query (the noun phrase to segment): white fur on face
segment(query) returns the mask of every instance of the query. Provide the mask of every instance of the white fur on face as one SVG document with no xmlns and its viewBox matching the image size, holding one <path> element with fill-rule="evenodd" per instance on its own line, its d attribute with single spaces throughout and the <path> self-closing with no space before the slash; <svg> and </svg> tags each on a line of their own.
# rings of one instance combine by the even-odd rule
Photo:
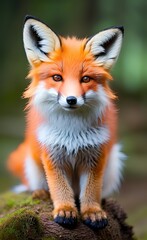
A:
<svg viewBox="0 0 147 240">
<path fill-rule="evenodd" d="M 92 116 L 93 114 L 96 119 L 97 122 L 97 118 L 101 118 L 103 113 L 104 112 L 106 107 L 108 107 L 109 103 L 109 99 L 102 85 L 99 85 L 97 91 L 89 90 L 89 91 L 85 93 L 84 98 L 83 96 L 77 97 L 77 103 L 73 109 L 70 108 L 68 109 L 68 105 L 66 101 L 66 97 L 61 94 L 59 97 L 57 90 L 56 92 L 56 90 L 52 88 L 50 89 L 46 89 L 45 84 L 45 82 L 41 81 L 40 82 L 36 89 L 35 93 L 33 97 L 33 104 L 41 114 L 48 118 L 49 115 L 54 114 L 61 114 L 61 112 L 66 115 L 65 110 L 68 110 L 67 109 L 72 113 L 67 113 L 69 117 L 69 114 L 73 115 L 73 113 L 78 116 L 80 114 L 84 116 L 89 114 Z"/>
<path fill-rule="evenodd" d="M 58 105 L 58 100 L 57 102 L 58 96 L 58 92 L 57 94 L 56 90 L 52 89 L 47 90 L 45 87 L 45 82 L 41 81 L 40 82 L 36 89 L 35 93 L 33 97 L 33 101 L 32 102 L 35 107 L 36 107 L 37 111 L 39 111 L 41 115 L 48 117 L 49 114 L 53 114 L 51 113 L 56 110 L 59 106 Z"/>
<path fill-rule="evenodd" d="M 45 85 L 42 81 L 38 87 L 37 86 L 36 92 L 33 98 L 33 104 L 44 117 L 44 122 L 38 127 L 37 131 L 37 135 L 39 142 L 49 150 L 54 158 L 57 158 L 57 155 L 61 156 L 62 148 L 66 149 L 66 154 L 63 154 L 65 158 L 73 153 L 77 154 L 79 149 L 94 148 L 98 148 L 109 140 L 109 131 L 106 125 L 98 125 L 98 118 L 101 118 L 103 113 L 105 109 L 109 104 L 109 100 L 102 86 L 99 86 L 97 92 L 91 90 L 86 93 L 84 97 L 84 103 L 81 107 L 77 107 L 77 110 L 66 111 L 62 105 L 58 101 L 58 93 L 53 89 L 46 90 Z M 86 151 L 87 157 L 91 158 L 90 157 L 90 149 Z M 98 156 L 98 150 L 95 150 L 95 160 Z"/>
</svg>

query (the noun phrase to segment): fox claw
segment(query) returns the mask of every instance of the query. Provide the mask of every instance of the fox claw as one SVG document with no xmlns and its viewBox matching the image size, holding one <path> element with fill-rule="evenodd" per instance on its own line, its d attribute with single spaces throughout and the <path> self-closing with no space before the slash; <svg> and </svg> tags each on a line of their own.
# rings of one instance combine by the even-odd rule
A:
<svg viewBox="0 0 147 240">
<path fill-rule="evenodd" d="M 55 222 L 65 227 L 70 228 L 74 228 L 77 223 L 77 218 L 73 217 L 70 216 L 69 218 L 57 215 L 54 220 Z"/>
<path fill-rule="evenodd" d="M 64 227 L 70 228 L 74 228 L 77 223 L 77 210 L 73 208 L 69 208 L 69 206 L 66 210 L 61 209 L 57 211 L 56 210 L 56 214 L 54 214 L 54 221 L 59 224 L 63 226 Z"/>
<path fill-rule="evenodd" d="M 106 213 L 99 207 L 94 207 L 96 208 L 91 208 L 83 213 L 83 223 L 94 230 L 101 229 L 105 228 L 108 224 L 108 221 Z"/>
<path fill-rule="evenodd" d="M 94 230 L 98 229 L 102 229 L 106 227 L 108 224 L 108 220 L 106 218 L 94 221 L 93 221 L 89 218 L 83 221 L 85 225 L 86 225 Z"/>
</svg>

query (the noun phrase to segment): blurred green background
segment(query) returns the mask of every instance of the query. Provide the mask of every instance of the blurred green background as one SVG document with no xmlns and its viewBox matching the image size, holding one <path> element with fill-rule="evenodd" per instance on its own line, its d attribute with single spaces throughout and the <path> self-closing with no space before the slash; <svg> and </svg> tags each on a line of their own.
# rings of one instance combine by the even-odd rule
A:
<svg viewBox="0 0 147 240">
<path fill-rule="evenodd" d="M 118 61 L 112 72 L 115 80 L 111 85 L 119 97 L 117 104 L 119 111 L 119 131 L 118 136 L 123 145 L 124 152 L 129 156 L 125 164 L 124 179 L 119 193 L 114 195 L 125 209 L 129 216 L 128 220 L 130 224 L 134 225 L 134 230 L 138 239 L 147 240 L 147 141 L 147 25 L 147 0 L 125 0 L 121 1 L 115 0 L 66 0 L 58 1 L 53 0 L 31 1 L 6 0 L 0 3 L 0 27 L 1 31 L 0 44 L 0 64 L 1 68 L 0 85 L 0 192 L 5 191 L 18 182 L 8 173 L 5 166 L 6 159 L 9 153 L 20 143 L 23 138 L 24 128 L 25 123 L 24 116 L 25 114 L 23 110 L 26 103 L 21 97 L 24 90 L 27 86 L 29 81 L 25 79 L 29 68 L 23 48 L 22 37 L 23 20 L 26 14 L 34 15 L 49 25 L 53 30 L 61 35 L 75 35 L 79 37 L 86 37 L 94 34 L 103 29 L 113 26 L 123 25 L 125 28 L 125 36 L 121 53 Z"/>
</svg>

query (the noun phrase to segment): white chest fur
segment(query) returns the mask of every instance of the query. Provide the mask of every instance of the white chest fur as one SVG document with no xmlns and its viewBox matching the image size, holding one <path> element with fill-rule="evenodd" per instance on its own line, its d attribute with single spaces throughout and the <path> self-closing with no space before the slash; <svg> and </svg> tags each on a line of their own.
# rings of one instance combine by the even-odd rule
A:
<svg viewBox="0 0 147 240">
<path fill-rule="evenodd" d="M 99 151 L 100 146 L 108 141 L 109 137 L 109 132 L 106 126 L 98 126 L 97 119 L 90 115 L 90 117 L 86 117 L 81 114 L 75 114 L 64 111 L 64 114 L 55 114 L 42 124 L 38 129 L 37 133 L 39 142 L 48 149 L 51 157 L 55 162 L 59 164 L 63 161 L 69 162 L 74 165 L 78 157 L 78 162 L 85 159 L 88 163 L 88 158 L 91 163 L 98 157 Z"/>
</svg>

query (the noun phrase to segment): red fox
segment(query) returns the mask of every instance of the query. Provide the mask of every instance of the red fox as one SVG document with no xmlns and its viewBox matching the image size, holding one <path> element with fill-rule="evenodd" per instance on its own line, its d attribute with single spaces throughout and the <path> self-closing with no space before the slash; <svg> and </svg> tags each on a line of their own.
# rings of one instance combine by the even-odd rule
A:
<svg viewBox="0 0 147 240">
<path fill-rule="evenodd" d="M 66 227 L 74 227 L 79 213 L 85 224 L 94 229 L 101 229 L 107 226 L 108 222 L 107 218 L 107 214 L 101 207 L 101 198 L 107 196 L 119 187 L 123 162 L 123 155 L 120 151 L 120 147 L 117 143 L 117 112 L 114 103 L 116 96 L 109 87 L 109 80 L 112 80 L 110 70 L 116 61 L 120 51 L 124 32 L 123 27 L 114 27 L 106 29 L 91 37 L 80 40 L 74 37 L 69 37 L 65 38 L 57 35 L 45 24 L 39 20 L 31 16 L 27 16 L 25 20 L 23 35 L 24 46 L 27 57 L 31 67 L 28 77 L 32 79 L 30 84 L 23 96 L 29 99 L 27 104 L 25 140 L 15 151 L 11 153 L 8 162 L 8 167 L 11 172 L 21 179 L 24 188 L 33 191 L 40 189 L 44 189 L 49 191 L 54 206 L 53 215 L 55 222 Z M 79 198 L 79 211 L 77 208 L 75 198 Z"/>
</svg>

